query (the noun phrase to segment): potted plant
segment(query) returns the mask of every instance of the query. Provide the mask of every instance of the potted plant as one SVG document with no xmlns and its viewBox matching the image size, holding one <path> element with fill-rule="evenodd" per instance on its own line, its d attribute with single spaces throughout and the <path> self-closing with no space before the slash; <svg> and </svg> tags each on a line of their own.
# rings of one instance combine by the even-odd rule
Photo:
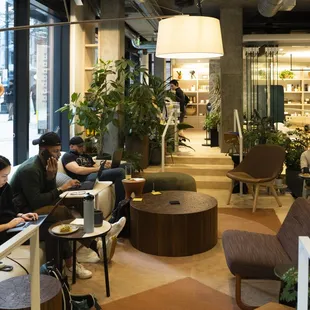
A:
<svg viewBox="0 0 310 310">
<path fill-rule="evenodd" d="M 65 105 L 57 111 L 63 112 L 68 110 L 68 117 L 71 123 L 74 123 L 82 127 L 82 131 L 77 134 L 85 134 L 87 140 L 96 144 L 97 150 L 97 158 L 103 158 L 103 139 L 105 134 L 108 133 L 108 124 L 112 123 L 116 126 L 118 126 L 118 113 L 117 109 L 118 105 L 123 99 L 123 93 L 124 89 L 122 77 L 115 69 L 115 62 L 99 60 L 99 62 L 94 68 L 91 86 L 83 98 L 81 98 L 81 94 L 75 93 L 71 94 L 71 103 Z"/>
<path fill-rule="evenodd" d="M 178 79 L 182 79 L 182 71 L 176 71 Z"/>
<path fill-rule="evenodd" d="M 292 71 L 286 70 L 284 70 L 280 72 L 279 76 L 282 80 L 285 79 L 293 79 L 294 77 L 294 73 Z"/>
<path fill-rule="evenodd" d="M 142 153 L 141 166 L 143 169 L 147 167 L 149 163 L 149 137 L 154 132 L 161 120 L 161 112 L 165 104 L 165 98 L 170 95 L 167 89 L 168 81 L 163 81 L 158 77 L 142 72 L 143 76 L 142 81 L 136 81 L 128 88 L 128 93 L 125 98 L 124 105 L 125 124 L 124 129 L 126 140 L 126 148 L 128 151 Z M 133 72 L 135 72 L 136 68 L 132 68 Z"/>
<path fill-rule="evenodd" d="M 205 122 L 203 129 L 208 131 L 210 132 L 211 140 L 211 147 L 217 146 L 219 145 L 219 141 L 218 136 L 219 136 L 218 131 L 218 127 L 220 123 L 220 114 L 219 112 L 211 111 L 210 113 L 206 115 Z"/>
<path fill-rule="evenodd" d="M 286 167 L 286 184 L 290 189 L 294 198 L 302 196 L 302 188 L 303 180 L 299 177 L 300 169 L 300 158 L 302 153 L 307 150 L 310 143 L 310 138 L 307 133 L 300 129 L 295 129 L 294 131 L 288 132 L 288 138 L 285 146 L 286 148 L 286 157 L 285 161 Z"/>
<path fill-rule="evenodd" d="M 161 163 L 162 134 L 163 134 L 165 128 L 165 124 L 158 124 L 158 125 L 153 133 L 150 138 L 150 165 L 160 165 Z M 170 126 L 166 134 L 165 139 L 165 154 L 169 153 L 172 157 L 172 154 L 175 150 L 175 135 L 174 126 Z M 191 146 L 187 145 L 183 140 L 186 140 L 186 138 L 182 136 L 178 135 L 179 140 L 177 144 L 181 147 L 186 147 L 195 150 Z M 193 126 L 186 123 L 179 123 L 177 126 L 177 131 L 185 130 L 189 128 L 193 128 Z"/>
<path fill-rule="evenodd" d="M 284 273 L 281 277 L 282 284 L 281 286 L 280 303 L 291 307 L 296 308 L 297 306 L 297 299 L 298 277 L 298 271 L 296 267 L 291 267 L 289 270 Z M 308 294 L 308 303 L 310 306 L 310 294 Z"/>
</svg>

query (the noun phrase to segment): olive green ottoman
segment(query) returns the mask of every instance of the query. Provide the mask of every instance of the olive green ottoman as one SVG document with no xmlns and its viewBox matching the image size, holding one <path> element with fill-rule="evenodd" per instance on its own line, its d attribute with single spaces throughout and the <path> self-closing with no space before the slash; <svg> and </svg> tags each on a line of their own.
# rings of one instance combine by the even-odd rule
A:
<svg viewBox="0 0 310 310">
<path fill-rule="evenodd" d="M 143 176 L 146 180 L 145 185 L 143 191 L 145 193 L 151 192 L 153 189 L 153 183 L 155 191 L 181 190 L 182 191 L 192 191 L 197 192 L 196 186 L 196 182 L 194 178 L 188 174 L 175 172 L 160 172 L 156 173 L 143 174 Z"/>
</svg>

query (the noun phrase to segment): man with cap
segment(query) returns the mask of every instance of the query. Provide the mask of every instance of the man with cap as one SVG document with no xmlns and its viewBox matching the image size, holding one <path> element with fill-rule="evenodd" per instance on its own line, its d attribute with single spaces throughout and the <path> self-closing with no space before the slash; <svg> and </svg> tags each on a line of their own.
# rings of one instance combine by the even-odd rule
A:
<svg viewBox="0 0 310 310">
<path fill-rule="evenodd" d="M 30 158 L 20 165 L 12 178 L 10 182 L 14 195 L 14 201 L 19 209 L 19 212 L 35 212 L 39 214 L 47 214 L 53 210 L 52 214 L 45 219 L 44 223 L 40 227 L 40 239 L 49 244 L 46 248 L 46 257 L 49 261 L 57 255 L 58 245 L 55 239 L 49 234 L 48 229 L 53 223 L 74 218 L 67 207 L 60 205 L 54 210 L 54 203 L 58 200 L 61 193 L 71 187 L 79 184 L 79 180 L 69 180 L 60 187 L 56 187 L 57 162 L 60 156 L 61 146 L 61 141 L 59 136 L 53 132 L 49 132 L 42 135 L 39 139 L 33 140 L 33 145 L 39 145 L 39 154 Z M 72 271 L 72 251 L 69 242 L 63 242 L 63 257 L 65 261 L 67 275 L 70 276 Z M 76 268 L 77 276 L 84 279 L 92 277 L 91 271 L 85 269 L 81 264 L 77 263 Z M 91 240 L 91 244 L 84 244 L 97 252 L 99 246 L 95 240 Z"/>
<path fill-rule="evenodd" d="M 113 181 L 115 188 L 115 208 L 119 202 L 125 198 L 125 194 L 123 185 L 122 181 L 125 177 L 125 172 L 123 168 L 114 168 L 108 169 L 112 166 L 110 162 L 106 162 L 104 166 L 97 165 L 89 154 L 84 153 L 84 140 L 80 136 L 76 136 L 71 138 L 69 142 L 70 151 L 64 154 L 61 159 L 65 170 L 68 175 L 72 178 L 78 179 L 81 182 L 88 180 L 94 181 L 97 177 L 101 181 Z"/>
</svg>

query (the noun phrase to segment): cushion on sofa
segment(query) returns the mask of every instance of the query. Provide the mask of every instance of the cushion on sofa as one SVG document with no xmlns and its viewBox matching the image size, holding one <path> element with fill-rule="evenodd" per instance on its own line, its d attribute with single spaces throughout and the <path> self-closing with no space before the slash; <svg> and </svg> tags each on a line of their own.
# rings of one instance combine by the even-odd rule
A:
<svg viewBox="0 0 310 310">
<path fill-rule="evenodd" d="M 228 230 L 223 233 L 222 241 L 227 264 L 232 274 L 239 274 L 242 278 L 259 279 L 277 279 L 274 273 L 274 267 L 278 264 L 288 264 L 292 262 L 285 252 L 276 236 L 236 230 Z"/>
<path fill-rule="evenodd" d="M 306 199 L 302 198 L 297 198 L 294 202 L 289 211 L 277 235 L 280 242 L 292 261 L 296 264 L 298 261 L 298 236 L 310 236 L 310 204 Z"/>
<path fill-rule="evenodd" d="M 196 182 L 194 178 L 188 174 L 175 172 L 159 172 L 157 173 L 150 173 L 143 176 L 146 180 L 145 185 L 143 191 L 145 193 L 151 192 L 153 189 L 153 183 L 156 191 L 175 190 L 188 191 L 192 191 L 197 192 L 196 186 Z"/>
</svg>

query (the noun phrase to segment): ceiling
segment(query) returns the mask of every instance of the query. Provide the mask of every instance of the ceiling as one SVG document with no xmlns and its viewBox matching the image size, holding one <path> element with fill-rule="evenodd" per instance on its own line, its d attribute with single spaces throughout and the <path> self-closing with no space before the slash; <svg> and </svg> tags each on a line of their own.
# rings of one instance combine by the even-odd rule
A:
<svg viewBox="0 0 310 310">
<path fill-rule="evenodd" d="M 199 10 L 197 5 L 197 1 L 201 1 L 202 15 L 220 18 L 220 11 L 221 7 L 241 7 L 243 10 L 243 30 L 244 34 L 282 34 L 295 32 L 310 33 L 310 0 L 296 0 L 296 5 L 292 11 L 279 11 L 274 17 L 268 18 L 264 17 L 258 12 L 257 5 L 258 0 L 194 0 L 195 4 L 188 7 L 181 8 L 175 5 L 175 0 L 125 0 L 125 10 L 126 16 L 133 17 L 140 17 L 145 15 L 140 6 L 145 5 L 149 5 L 161 15 L 176 15 L 182 13 L 194 15 L 200 15 Z M 147 21 L 128 21 L 128 25 L 137 33 L 141 35 L 142 39 L 150 41 L 155 38 L 157 29 Z M 63 0 L 36 0 L 49 7 L 66 19 Z M 100 0 L 82 0 L 88 2 L 99 17 L 100 13 Z M 69 0 L 66 0 L 69 6 Z"/>
</svg>

